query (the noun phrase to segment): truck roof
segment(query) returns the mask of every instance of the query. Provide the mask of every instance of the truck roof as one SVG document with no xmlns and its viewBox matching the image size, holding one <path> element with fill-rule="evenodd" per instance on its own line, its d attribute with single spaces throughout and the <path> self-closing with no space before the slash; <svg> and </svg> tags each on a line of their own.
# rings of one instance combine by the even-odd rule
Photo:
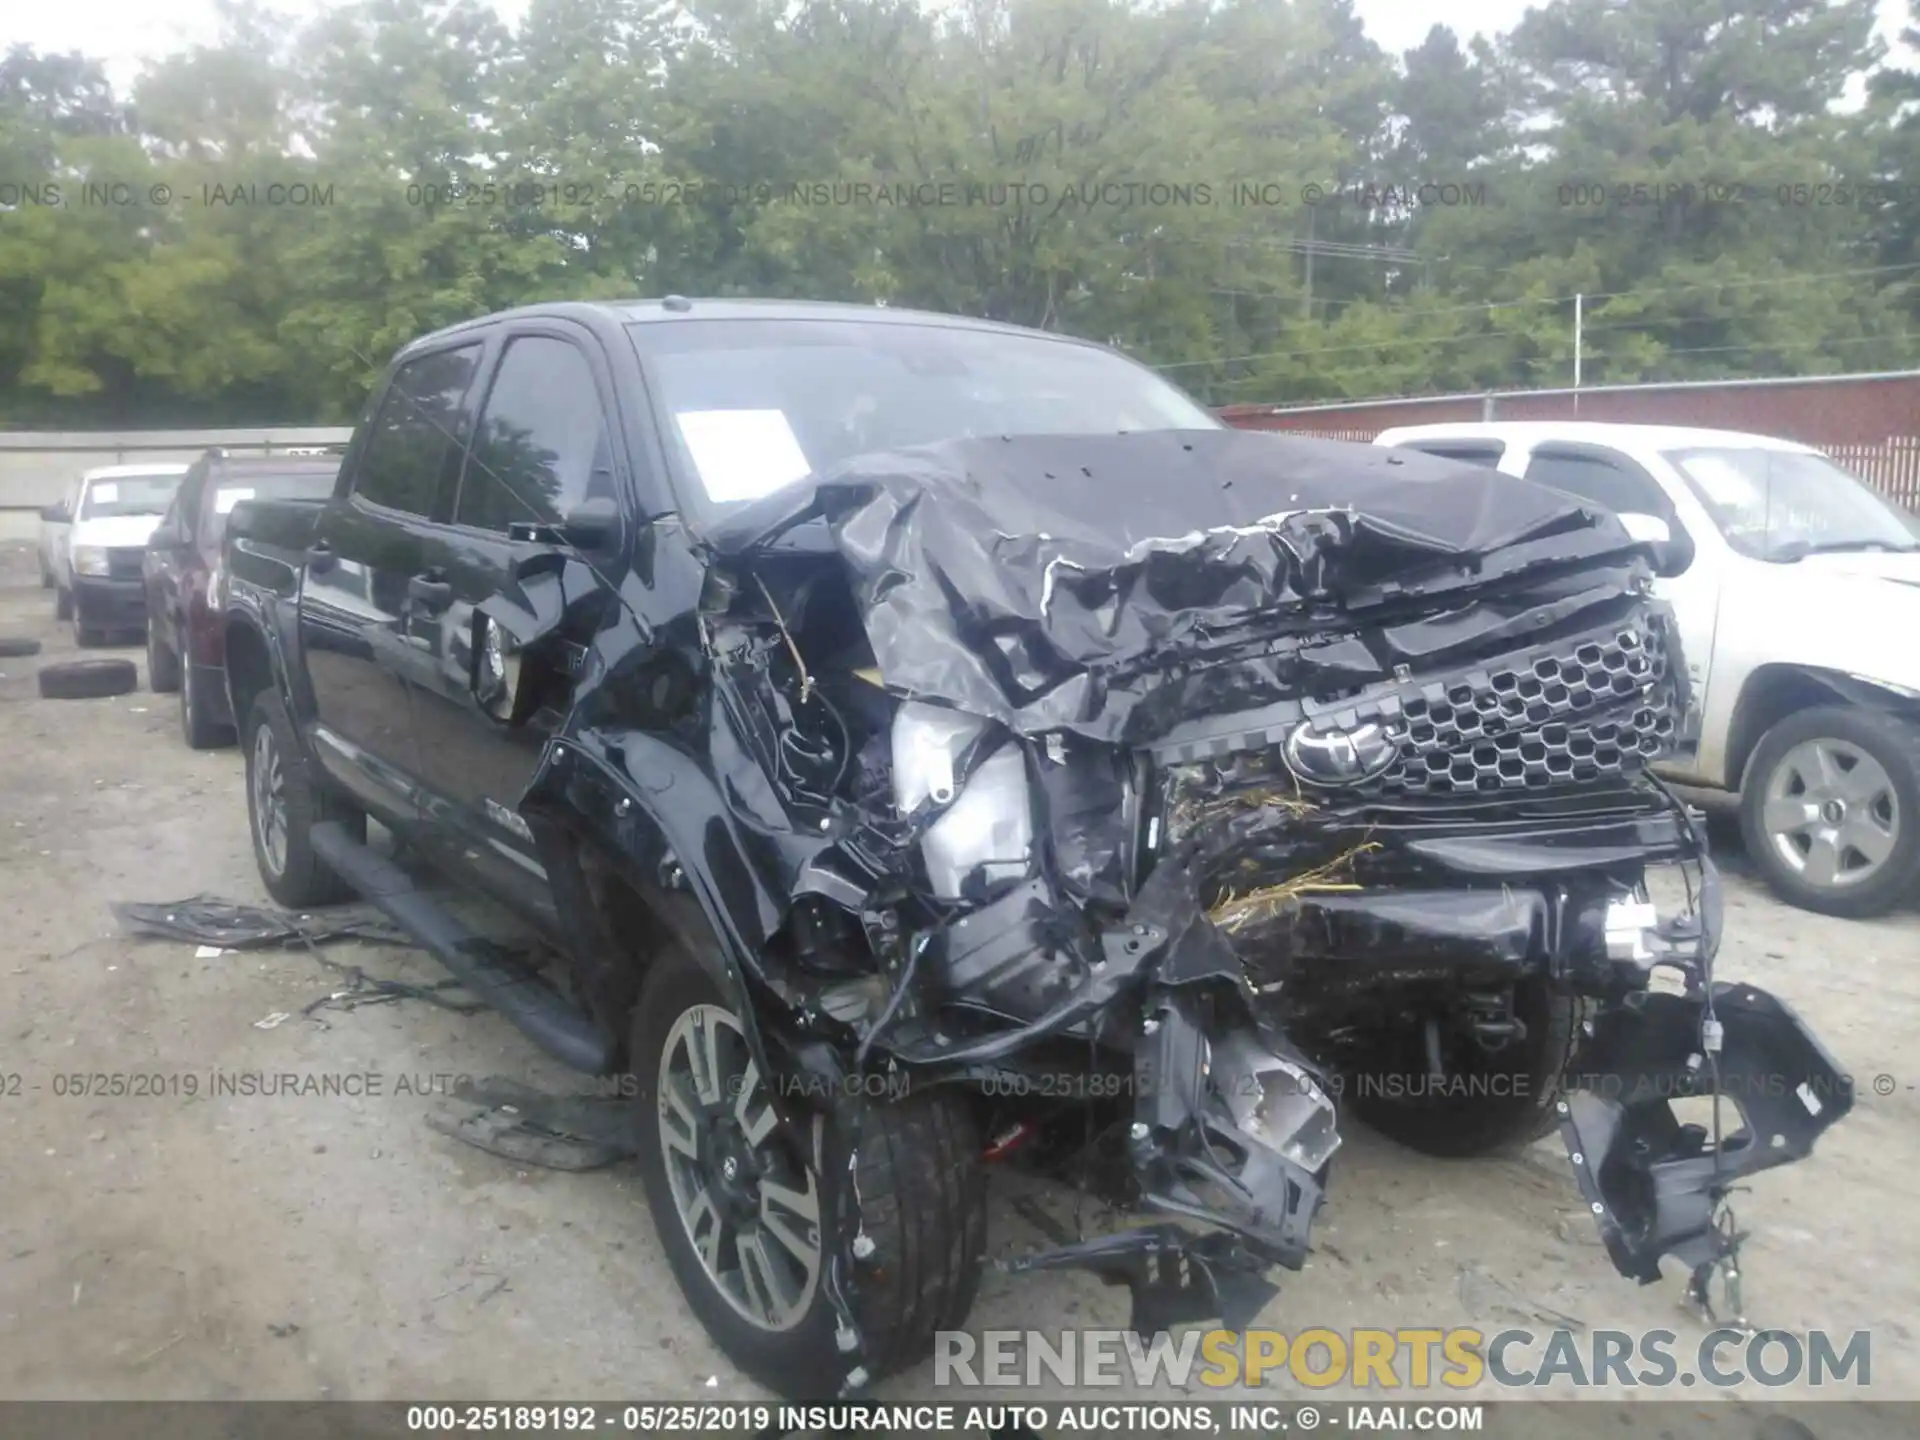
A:
<svg viewBox="0 0 1920 1440">
<path fill-rule="evenodd" d="M 186 462 L 156 462 L 143 464 L 129 464 L 91 468 L 84 472 L 82 478 L 85 484 L 103 480 L 107 481 L 138 477 L 167 476 L 184 475 L 190 467 Z"/>
<path fill-rule="evenodd" d="M 403 354 L 472 328 L 505 320 L 541 316 L 574 320 L 591 325 L 683 322 L 708 320 L 856 320 L 864 323 L 935 325 L 986 332 L 1041 337 L 1066 343 L 1091 345 L 1095 342 L 1051 331 L 947 313 L 842 302 L 740 297 L 735 298 L 666 297 L 536 303 L 465 320 L 420 337 L 405 346 Z"/>
<path fill-rule="evenodd" d="M 1660 450 L 1706 447 L 1733 447 L 1808 452 L 1815 448 L 1791 439 L 1746 432 L 1678 426 L 1607 422 L 1551 421 L 1450 422 L 1390 427 L 1376 436 L 1376 444 L 1398 444 L 1421 439 L 1486 439 L 1530 446 L 1547 440 Z"/>
</svg>

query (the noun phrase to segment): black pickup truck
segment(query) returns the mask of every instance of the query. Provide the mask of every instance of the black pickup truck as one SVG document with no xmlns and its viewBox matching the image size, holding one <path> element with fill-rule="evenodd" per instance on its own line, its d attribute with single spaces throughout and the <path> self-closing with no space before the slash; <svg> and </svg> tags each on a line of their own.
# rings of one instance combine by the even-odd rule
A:
<svg viewBox="0 0 1920 1440">
<path fill-rule="evenodd" d="M 1752 1172 L 1800 1158 L 1851 1105 L 1849 1081 L 1784 1002 L 1712 975 L 1723 909 L 1697 819 L 1646 770 L 1687 721 L 1686 668 L 1649 578 L 1682 563 L 1577 498 L 1486 469 L 1388 449 L 1232 432 L 1151 373 L 1106 348 L 998 325 L 880 308 L 673 299 L 532 307 L 449 328 L 409 345 L 382 379 L 327 502 L 243 502 L 228 525 L 225 652 L 262 878 L 290 906 L 367 895 L 546 1050 L 582 1070 L 631 1076 L 640 1167 L 663 1245 L 694 1311 L 742 1368 L 786 1394 L 845 1393 L 915 1360 L 967 1313 L 984 1253 L 988 1172 L 1026 1164 L 1153 1220 L 1010 1261 L 1023 1271 L 1082 1266 L 1130 1288 L 1140 1330 L 1217 1316 L 1245 1326 L 1304 1255 L 1347 1114 L 1427 1152 L 1471 1156 L 1559 1130 L 1616 1267 L 1645 1282 L 1675 1255 L 1702 1297 L 1738 1246 L 1720 1202 Z M 366 838 L 367 817 L 550 935 L 562 975 L 512 966 Z M 1661 917 L 1644 886 L 1650 866 L 1678 867 L 1693 903 Z M 1670 1102 L 1717 1094 L 1708 1123 L 1683 1123 Z"/>
</svg>

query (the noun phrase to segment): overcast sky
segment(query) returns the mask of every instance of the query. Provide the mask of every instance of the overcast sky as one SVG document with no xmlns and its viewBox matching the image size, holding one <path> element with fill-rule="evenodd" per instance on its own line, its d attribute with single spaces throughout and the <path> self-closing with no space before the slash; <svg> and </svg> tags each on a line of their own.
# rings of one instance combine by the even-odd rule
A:
<svg viewBox="0 0 1920 1440">
<path fill-rule="evenodd" d="M 138 72 L 142 59 L 215 38 L 216 27 L 212 0 L 60 0 L 35 6 L 31 15 L 25 0 L 15 0 L 10 21 L 0 22 L 0 44 L 24 42 L 43 50 L 78 50 L 106 61 L 115 86 L 124 88 Z M 1374 41 L 1394 55 L 1419 43 L 1437 17 L 1434 8 L 1414 0 L 1356 0 L 1356 7 Z M 1528 0 L 1452 0 L 1444 19 L 1462 36 L 1484 31 L 1490 34 L 1509 29 L 1530 7 Z M 1906 19 L 1907 0 L 1879 0 L 1880 33 L 1892 44 Z M 281 0 L 277 8 L 297 15 L 329 8 L 325 0 Z M 526 8 L 527 0 L 494 0 L 495 6 L 510 23 Z"/>
</svg>

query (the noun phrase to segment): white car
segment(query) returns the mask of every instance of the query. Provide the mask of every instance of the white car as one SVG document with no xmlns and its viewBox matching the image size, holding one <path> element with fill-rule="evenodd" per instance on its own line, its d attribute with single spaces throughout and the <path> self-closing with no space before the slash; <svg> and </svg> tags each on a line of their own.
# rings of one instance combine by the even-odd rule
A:
<svg viewBox="0 0 1920 1440">
<path fill-rule="evenodd" d="M 1778 895 L 1804 908 L 1850 917 L 1877 914 L 1915 895 L 1920 875 L 1920 536 L 1915 519 L 1809 445 L 1752 434 L 1662 426 L 1568 422 L 1485 422 L 1390 428 L 1374 441 L 1490 466 L 1555 487 L 1623 515 L 1634 532 L 1666 539 L 1669 558 L 1655 588 L 1673 607 L 1697 707 L 1698 733 L 1661 770 L 1670 780 L 1738 793 L 1746 847 Z"/>
<path fill-rule="evenodd" d="M 72 498 L 42 513 L 48 524 L 66 523 L 68 532 L 54 546 L 50 558 L 57 618 L 73 620 L 77 642 L 86 646 L 112 630 L 145 631 L 146 616 L 143 559 L 147 541 L 159 523 L 189 466 L 179 463 L 100 467 L 84 473 Z"/>
</svg>

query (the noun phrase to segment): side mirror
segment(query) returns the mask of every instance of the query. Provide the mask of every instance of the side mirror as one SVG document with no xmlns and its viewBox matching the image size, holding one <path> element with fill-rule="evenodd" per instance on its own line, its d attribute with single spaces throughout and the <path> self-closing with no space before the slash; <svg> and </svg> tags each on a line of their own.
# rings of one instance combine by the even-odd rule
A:
<svg viewBox="0 0 1920 1440">
<path fill-rule="evenodd" d="M 255 502 L 247 500 L 237 501 L 225 517 L 224 536 L 229 540 L 253 536 L 255 523 L 258 512 Z"/>
<path fill-rule="evenodd" d="M 1669 523 L 1664 519 L 1644 513 L 1620 512 L 1618 517 L 1629 536 L 1637 542 L 1647 545 L 1652 553 L 1656 573 L 1665 579 L 1684 574 L 1694 559 L 1694 548 L 1690 537 L 1683 532 L 1677 539 Z"/>
<path fill-rule="evenodd" d="M 42 508 L 39 513 L 42 520 L 52 523 L 69 523 L 71 519 L 71 514 L 66 501 L 63 500 Z"/>
<path fill-rule="evenodd" d="M 471 689 L 480 708 L 495 721 L 508 727 L 523 724 L 532 714 L 535 699 L 523 661 L 525 646 L 490 610 L 476 607 L 473 617 Z M 491 609 L 503 608 L 489 601 Z"/>
<path fill-rule="evenodd" d="M 605 548 L 619 537 L 621 516 L 617 502 L 610 497 L 596 497 L 584 501 L 555 524 L 516 522 L 509 525 L 508 536 L 513 541 L 566 546 L 579 551 L 592 552 Z"/>
</svg>

